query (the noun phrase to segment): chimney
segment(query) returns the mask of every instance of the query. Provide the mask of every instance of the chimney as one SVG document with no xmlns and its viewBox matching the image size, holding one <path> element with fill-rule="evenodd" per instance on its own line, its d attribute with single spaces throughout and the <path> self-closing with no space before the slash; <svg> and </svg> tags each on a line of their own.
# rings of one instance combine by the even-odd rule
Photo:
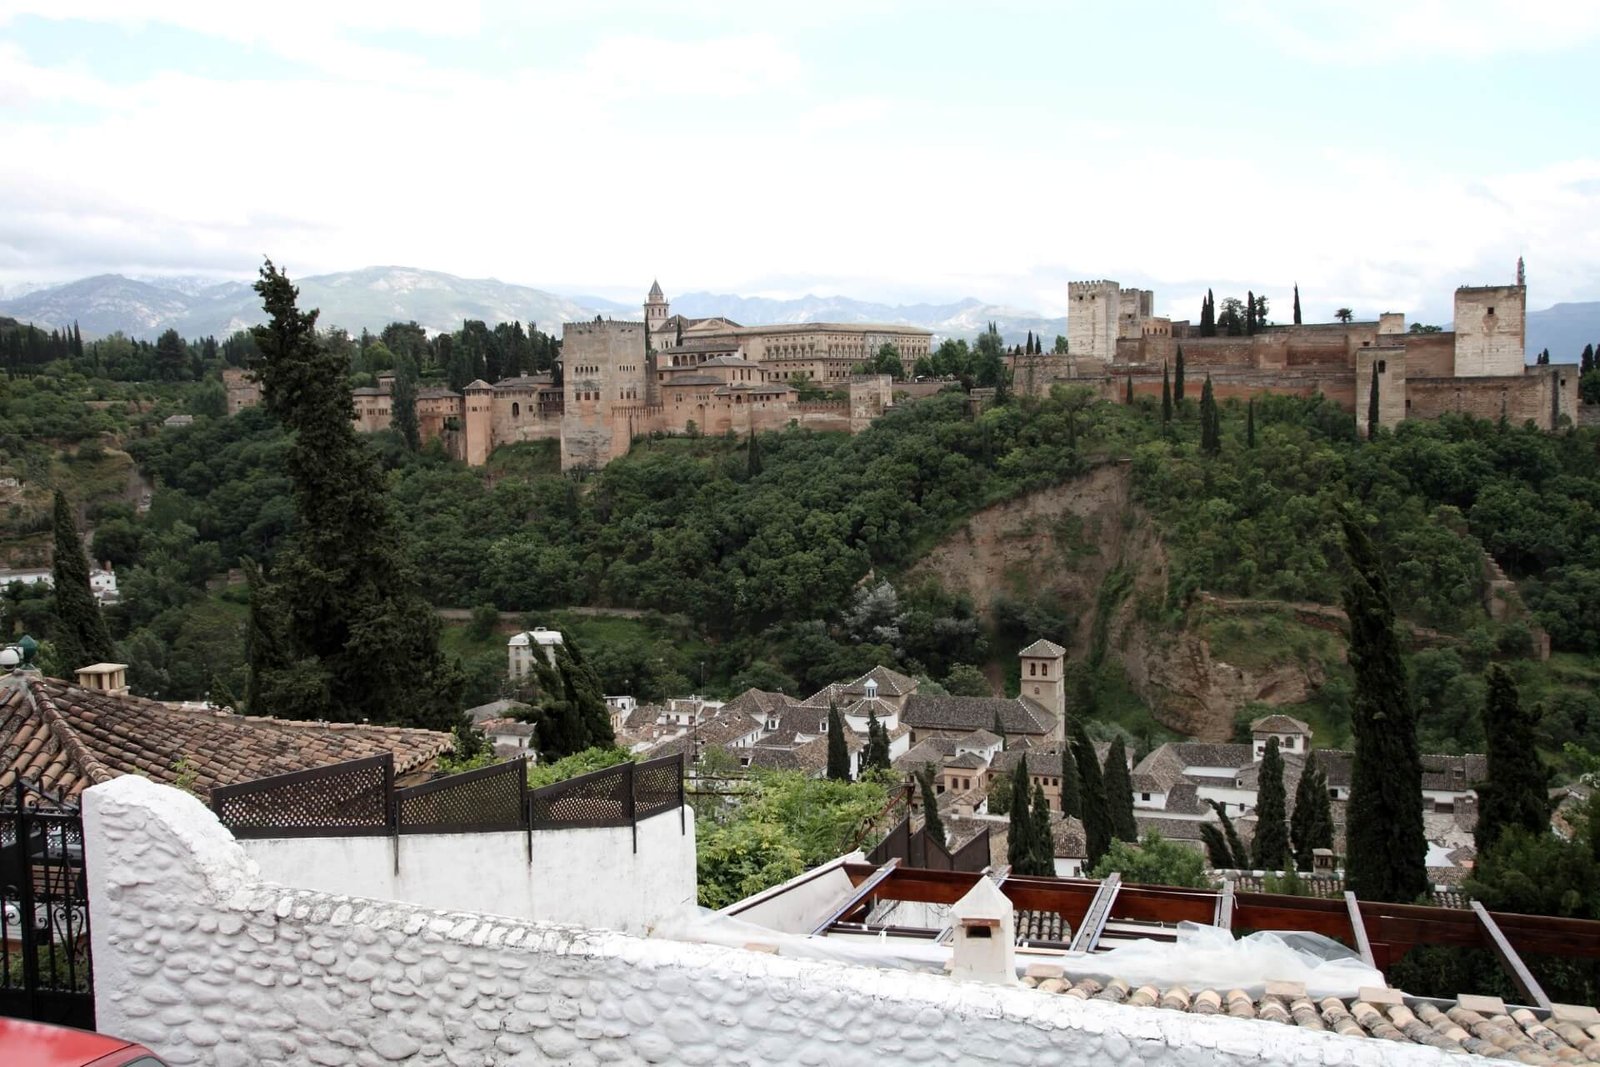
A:
<svg viewBox="0 0 1600 1067">
<path fill-rule="evenodd" d="M 126 679 L 127 665 L 115 663 L 99 663 L 80 668 L 76 672 L 77 683 L 80 688 L 113 694 L 126 694 L 128 690 Z"/>
<path fill-rule="evenodd" d="M 1016 984 L 1015 955 L 1015 926 L 1013 905 L 989 877 L 983 875 L 968 893 L 952 906 L 953 938 L 952 978 L 1006 985 Z"/>
</svg>

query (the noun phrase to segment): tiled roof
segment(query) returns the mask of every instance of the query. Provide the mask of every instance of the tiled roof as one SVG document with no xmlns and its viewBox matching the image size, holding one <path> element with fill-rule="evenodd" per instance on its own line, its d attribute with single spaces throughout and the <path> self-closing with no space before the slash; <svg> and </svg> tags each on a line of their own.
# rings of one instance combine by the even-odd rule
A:
<svg viewBox="0 0 1600 1067">
<path fill-rule="evenodd" d="M 986 768 L 987 764 L 983 758 L 975 753 L 968 752 L 960 755 L 947 758 L 944 763 L 944 767 L 965 770 L 970 769 L 974 770 Z"/>
<path fill-rule="evenodd" d="M 1143 986 L 1135 989 L 1123 980 L 1074 979 L 1055 965 L 1034 965 L 1022 980 L 1024 984 L 1053 994 L 1196 1014 L 1260 1020 L 1346 1036 L 1420 1045 L 1521 1063 L 1580 1063 L 1600 1058 L 1600 1038 L 1593 1033 L 1600 1027 L 1562 1019 L 1541 1020 L 1527 1008 L 1510 1009 L 1492 998 L 1477 998 L 1473 1008 L 1457 1003 L 1442 1008 L 1424 999 L 1405 1005 L 1398 993 L 1388 990 L 1360 991 L 1370 999 L 1327 997 L 1312 1001 L 1300 988 L 1284 996 L 1273 991 L 1254 998 L 1240 990 Z"/>
<path fill-rule="evenodd" d="M 1066 655 L 1066 650 L 1060 646 L 1044 639 L 1039 639 L 1020 651 L 1018 656 L 1025 657 L 1056 658 Z"/>
<path fill-rule="evenodd" d="M 1255 720 L 1251 724 L 1252 732 L 1262 732 L 1286 734 L 1291 733 L 1307 736 L 1312 736 L 1312 729 L 1304 722 L 1282 714 L 1271 714 Z"/>
<path fill-rule="evenodd" d="M 918 685 L 916 680 L 880 665 L 875 667 L 855 681 L 845 684 L 841 691 L 852 696 L 865 694 L 866 683 L 870 680 L 877 682 L 877 691 L 880 696 L 906 696 L 914 693 Z"/>
<path fill-rule="evenodd" d="M 796 701 L 783 694 L 751 688 L 742 692 L 725 703 L 721 712 L 746 715 L 754 719 L 765 719 L 768 715 L 794 705 Z"/>
<path fill-rule="evenodd" d="M 988 730 L 980 728 L 963 737 L 957 739 L 956 745 L 977 748 L 988 748 L 1000 743 L 1002 739 Z"/>
<path fill-rule="evenodd" d="M 465 713 L 474 723 L 481 723 L 487 720 L 510 717 L 514 717 L 516 712 L 522 709 L 530 709 L 529 705 L 519 701 L 507 699 L 500 699 L 468 709 Z"/>
<path fill-rule="evenodd" d="M 1051 825 L 1055 856 L 1068 859 L 1087 859 L 1086 832 L 1080 819 L 1070 816 L 1052 815 Z"/>
<path fill-rule="evenodd" d="M 846 686 L 842 683 L 831 683 L 799 703 L 805 706 L 827 708 L 830 702 L 839 705 L 850 703 L 850 699 L 845 692 Z"/>
<path fill-rule="evenodd" d="M 929 764 L 940 766 L 946 758 L 954 752 L 955 740 L 951 738 L 940 737 L 925 739 L 894 760 L 892 765 L 898 770 L 920 772 L 921 768 Z"/>
<path fill-rule="evenodd" d="M 1253 745 L 1246 744 L 1188 742 L 1170 743 L 1173 752 L 1184 767 L 1201 766 L 1207 767 L 1242 768 L 1255 762 Z"/>
<path fill-rule="evenodd" d="M 991 729 L 998 715 L 1006 734 L 1049 734 L 1055 729 L 1055 715 L 1027 698 L 987 698 L 913 694 L 908 698 L 903 715 L 904 721 L 918 729 L 945 729 L 969 731 L 982 728 Z"/>
<path fill-rule="evenodd" d="M 537 727 L 536 723 L 526 722 L 509 718 L 485 720 L 479 724 L 479 728 L 486 734 L 505 736 L 530 737 L 536 733 Z"/>
<path fill-rule="evenodd" d="M 724 384 L 723 380 L 715 376 L 696 372 L 697 373 L 679 374 L 673 375 L 661 384 L 665 387 L 690 386 L 702 386 L 711 385 L 720 386 Z"/>
<path fill-rule="evenodd" d="M 21 778 L 59 795 L 74 796 L 89 786 L 131 772 L 170 784 L 183 778 L 196 793 L 207 794 L 215 787 L 392 752 L 397 775 L 420 769 L 453 747 L 450 734 L 426 730 L 356 724 L 307 722 L 240 716 L 218 711 L 184 709 L 135 696 L 84 689 L 62 680 L 14 675 L 0 684 L 0 789 Z"/>
</svg>

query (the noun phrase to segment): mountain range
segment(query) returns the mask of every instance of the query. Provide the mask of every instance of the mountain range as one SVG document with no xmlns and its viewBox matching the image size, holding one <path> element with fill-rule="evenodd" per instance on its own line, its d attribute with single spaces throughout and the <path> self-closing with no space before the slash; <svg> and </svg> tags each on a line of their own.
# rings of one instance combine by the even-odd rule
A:
<svg viewBox="0 0 1600 1067">
<path fill-rule="evenodd" d="M 377 332 L 392 321 L 416 321 L 432 333 L 457 329 L 465 319 L 532 322 L 552 331 L 561 323 L 604 316 L 639 318 L 640 306 L 592 296 L 568 296 L 490 279 L 467 279 L 440 272 L 395 266 L 375 266 L 298 279 L 301 306 L 321 308 L 320 324 L 359 333 L 363 329 Z M 170 327 L 186 338 L 224 336 L 262 321 L 259 299 L 246 281 L 215 282 L 201 277 L 134 278 L 109 273 L 54 286 L 14 284 L 0 303 L 0 315 L 48 328 L 77 324 L 86 337 L 102 336 L 118 331 L 150 341 Z M 673 298 L 672 310 L 690 317 L 723 316 L 747 325 L 825 321 L 849 323 L 879 322 L 923 327 L 942 337 L 973 337 L 993 321 L 1008 343 L 1020 343 L 1029 331 L 1049 342 L 1066 331 L 1066 320 L 970 298 L 959 302 L 894 305 L 811 295 L 787 300 L 693 291 Z M 1528 314 L 1527 351 L 1531 355 L 1548 346 L 1555 360 L 1576 361 L 1584 343 L 1600 343 L 1600 301 L 1561 304 Z"/>
</svg>

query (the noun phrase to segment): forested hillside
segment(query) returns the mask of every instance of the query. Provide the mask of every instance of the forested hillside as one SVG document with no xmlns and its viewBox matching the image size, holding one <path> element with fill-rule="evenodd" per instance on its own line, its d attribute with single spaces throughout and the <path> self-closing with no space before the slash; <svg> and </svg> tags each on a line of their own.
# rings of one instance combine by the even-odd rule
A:
<svg viewBox="0 0 1600 1067">
<path fill-rule="evenodd" d="M 1214 449 L 1192 399 L 1165 421 L 1159 405 L 1094 402 L 1087 390 L 1061 388 L 1049 400 L 1013 400 L 973 416 L 959 391 L 902 406 L 856 437 L 789 430 L 748 439 L 667 438 L 639 440 L 631 454 L 583 481 L 559 474 L 549 444 L 500 449 L 487 469 L 473 470 L 386 433 L 369 439 L 387 465 L 394 504 L 429 597 L 440 607 L 490 606 L 533 616 L 581 604 L 646 609 L 671 619 L 660 632 L 697 636 L 692 662 L 667 639 L 596 653 L 606 685 L 657 697 L 685 679 L 806 691 L 879 662 L 958 687 L 972 685 L 971 665 L 1005 664 L 1018 642 L 1040 635 L 1088 650 L 1080 631 L 1127 600 L 1150 624 L 1174 632 L 1201 624 L 1212 643 L 1246 645 L 1267 630 L 1304 645 L 1304 634 L 1246 619 L 1217 622 L 1197 602 L 1200 592 L 1290 602 L 1336 603 L 1341 579 L 1338 515 L 1352 508 L 1371 529 L 1389 567 L 1401 616 L 1451 639 L 1416 656 L 1421 698 L 1443 712 L 1469 697 L 1488 658 L 1524 656 L 1529 626 L 1488 620 L 1482 547 L 1503 565 L 1559 653 L 1530 683 L 1551 696 L 1550 747 L 1600 734 L 1600 707 L 1583 680 L 1600 652 L 1600 435 L 1586 428 L 1555 435 L 1465 418 L 1411 423 L 1361 443 L 1349 415 L 1318 399 L 1267 398 L 1220 408 Z M 138 436 L 126 448 L 157 487 L 147 514 L 113 503 L 96 508 L 93 553 L 118 565 L 126 592 L 117 623 L 136 682 L 173 697 L 236 692 L 242 652 L 238 618 L 205 584 L 249 556 L 269 571 L 291 525 L 282 432 L 259 410 Z M 1138 582 L 1150 559 L 1122 559 L 1102 612 L 1025 587 L 954 596 L 914 563 L 981 508 L 1067 483 L 1097 466 L 1130 460 L 1134 502 L 1159 534 L 1166 580 Z M 1102 633 L 1077 669 L 1080 700 L 1099 701 L 1125 725 L 1143 714 Z M 14 409 L 46 388 L 36 378 L 7 381 L 2 399 Z M 484 661 L 479 690 L 493 686 L 493 668 Z M 223 636 L 204 629 L 221 621 L 234 628 Z"/>
</svg>

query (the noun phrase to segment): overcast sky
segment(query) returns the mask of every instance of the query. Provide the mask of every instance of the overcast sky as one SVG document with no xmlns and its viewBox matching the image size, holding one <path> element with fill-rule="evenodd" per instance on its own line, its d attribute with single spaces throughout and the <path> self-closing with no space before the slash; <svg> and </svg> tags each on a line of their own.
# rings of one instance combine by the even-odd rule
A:
<svg viewBox="0 0 1600 1067">
<path fill-rule="evenodd" d="M 1600 296 L 1600 115 L 1595 111 L 1600 2 L 1397 0 L 1093 3 L 686 0 L 489 4 L 455 0 L 276 0 L 272 3 L 0 0 L 0 286 L 98 273 L 251 275 L 265 253 L 299 276 L 386 262 L 633 300 L 658 276 L 669 294 L 695 289 L 777 296 L 832 293 L 897 302 L 976 297 L 1061 315 L 1069 279 L 1105 277 L 1157 290 L 1157 312 L 1192 318 L 1203 290 L 1267 292 L 1282 319 L 1297 280 L 1310 320 L 1348 304 L 1363 318 L 1387 309 L 1445 321 L 1456 284 L 1510 283 L 1518 254 L 1527 256 L 1531 307 Z"/>
</svg>

